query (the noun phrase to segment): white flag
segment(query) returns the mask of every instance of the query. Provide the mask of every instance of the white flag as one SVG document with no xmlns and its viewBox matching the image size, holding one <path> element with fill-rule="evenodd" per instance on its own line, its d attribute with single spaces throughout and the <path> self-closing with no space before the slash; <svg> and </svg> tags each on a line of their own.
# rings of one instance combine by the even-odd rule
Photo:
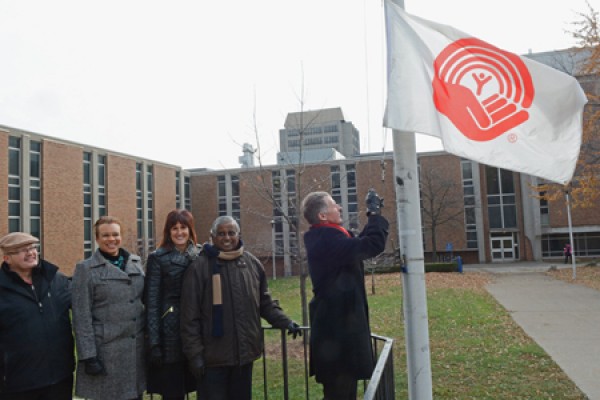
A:
<svg viewBox="0 0 600 400">
<path fill-rule="evenodd" d="M 529 174 L 562 183 L 570 181 L 574 172 L 581 145 L 583 108 L 588 99 L 575 78 L 545 65 L 500 49 L 449 26 L 436 23 L 410 15 L 391 0 L 385 0 L 388 64 L 388 91 L 384 126 L 400 131 L 421 133 L 441 138 L 445 150 L 450 153 L 489 165 Z"/>
</svg>

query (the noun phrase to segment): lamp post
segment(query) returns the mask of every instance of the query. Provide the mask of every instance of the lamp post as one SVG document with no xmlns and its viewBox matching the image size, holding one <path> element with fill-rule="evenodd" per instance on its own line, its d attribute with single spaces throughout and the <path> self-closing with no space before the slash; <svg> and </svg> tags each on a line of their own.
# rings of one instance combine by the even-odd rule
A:
<svg viewBox="0 0 600 400">
<path fill-rule="evenodd" d="M 271 220 L 270 223 L 271 223 L 272 233 L 272 263 L 273 275 L 273 279 L 276 280 L 276 251 L 275 230 L 275 220 Z"/>
</svg>

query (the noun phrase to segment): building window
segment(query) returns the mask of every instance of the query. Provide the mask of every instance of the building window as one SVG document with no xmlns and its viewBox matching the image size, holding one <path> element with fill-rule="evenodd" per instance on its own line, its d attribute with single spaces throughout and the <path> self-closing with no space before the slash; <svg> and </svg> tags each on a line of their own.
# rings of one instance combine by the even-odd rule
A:
<svg viewBox="0 0 600 400">
<path fill-rule="evenodd" d="M 232 192 L 231 201 L 231 211 L 232 209 L 231 215 L 238 223 L 241 228 L 241 220 L 240 197 L 240 184 L 238 175 L 231 175 L 231 194 Z"/>
<path fill-rule="evenodd" d="M 106 155 L 97 155 L 97 175 L 98 179 L 97 190 L 97 201 L 98 215 L 103 216 L 107 214 L 106 205 Z"/>
<path fill-rule="evenodd" d="M 487 166 L 486 170 L 488 213 L 489 221 L 491 229 L 508 229 L 517 227 L 516 198 L 513 172 L 495 167 Z"/>
<path fill-rule="evenodd" d="M 41 230 L 41 179 L 41 142 L 37 141 L 30 141 L 29 158 L 30 158 L 29 181 L 30 205 L 30 213 L 29 217 L 30 221 L 30 233 L 41 240 L 42 231 Z"/>
<path fill-rule="evenodd" d="M 539 202 L 540 216 L 540 220 L 541 226 L 549 226 L 550 224 L 549 211 L 549 203 L 545 196 L 547 194 L 546 191 L 540 190 L 539 193 Z M 538 187 L 542 186 L 544 184 L 540 184 Z"/>
<path fill-rule="evenodd" d="M 154 224 L 153 194 L 153 166 L 148 165 L 146 169 L 146 194 L 147 198 L 146 200 L 147 208 L 146 212 L 147 216 L 147 234 L 148 236 L 147 241 L 148 253 L 155 249 Z"/>
<path fill-rule="evenodd" d="M 273 215 L 275 238 L 275 254 L 280 256 L 284 254 L 283 224 L 284 218 L 282 199 L 282 181 L 280 171 L 272 171 L 272 173 L 273 206 Z"/>
<path fill-rule="evenodd" d="M 144 224 L 143 195 L 143 163 L 136 163 L 136 212 L 137 234 L 137 239 L 138 253 L 142 254 L 143 249 L 144 245 Z"/>
<path fill-rule="evenodd" d="M 289 168 L 286 172 L 286 179 L 285 183 L 287 199 L 287 210 L 289 229 L 289 248 L 290 254 L 294 255 L 298 254 L 296 239 L 296 229 L 298 225 L 298 220 L 296 202 L 296 179 L 295 170 Z"/>
<path fill-rule="evenodd" d="M 307 145 L 318 145 L 322 144 L 322 138 L 320 137 L 316 137 L 314 138 L 308 138 L 304 139 L 304 144 Z"/>
<path fill-rule="evenodd" d="M 600 233 L 596 232 L 584 232 L 578 233 L 573 233 L 574 246 L 574 255 L 577 257 L 596 257 L 600 256 Z M 563 257 L 563 249 L 566 243 L 569 243 L 569 233 L 561 233 L 559 234 L 550 234 L 542 235 L 542 257 L 553 258 Z"/>
<path fill-rule="evenodd" d="M 333 200 L 343 208 L 342 216 L 345 216 L 345 226 L 351 230 L 358 230 L 358 205 L 356 181 L 356 169 L 355 164 L 348 164 L 339 166 L 331 166 L 330 171 L 332 189 L 331 193 Z"/>
<path fill-rule="evenodd" d="M 217 184 L 218 188 L 217 192 L 218 200 L 218 215 L 221 216 L 228 215 L 227 208 L 227 199 L 226 180 L 226 176 L 222 175 L 217 177 Z"/>
<path fill-rule="evenodd" d="M 187 175 L 184 178 L 184 205 L 185 209 L 190 210 L 191 210 L 191 206 L 190 187 L 190 179 Z"/>
<path fill-rule="evenodd" d="M 336 125 L 325 125 L 323 128 L 323 132 L 326 133 L 331 133 L 338 132 L 338 126 Z"/>
<path fill-rule="evenodd" d="M 356 176 L 356 169 L 354 164 L 347 164 L 346 167 L 347 191 L 347 210 L 346 210 L 348 217 L 348 228 L 351 230 L 358 230 L 358 201 L 357 197 Z"/>
<path fill-rule="evenodd" d="M 9 164 L 8 179 L 8 226 L 9 232 L 16 232 L 21 231 L 21 155 L 21 139 L 16 137 L 10 136 L 9 138 L 8 157 Z"/>
<path fill-rule="evenodd" d="M 222 175 L 217 177 L 217 184 L 218 188 L 217 192 L 218 200 L 218 210 L 219 216 L 228 215 L 232 216 L 238 223 L 241 227 L 240 189 L 239 175 Z"/>
<path fill-rule="evenodd" d="M 327 144 L 335 143 L 339 143 L 339 139 L 338 136 L 328 136 L 324 137 L 324 143 Z"/>
<path fill-rule="evenodd" d="M 179 209 L 181 208 L 181 192 L 180 187 L 181 177 L 181 173 L 180 171 L 176 171 L 175 190 L 176 204 L 176 208 Z"/>
<path fill-rule="evenodd" d="M 463 188 L 463 195 L 465 218 L 465 231 L 467 248 L 472 249 L 477 249 L 478 245 L 477 234 L 476 207 L 475 190 L 473 178 L 472 161 L 463 159 L 461 161 L 462 180 Z"/>
<path fill-rule="evenodd" d="M 83 154 L 83 182 L 84 240 L 84 257 L 89 259 L 94 249 L 94 239 L 93 224 L 95 219 L 99 217 L 107 214 L 106 189 L 106 164 L 107 156 L 97 154 L 94 161 L 94 152 L 85 151 Z"/>
<path fill-rule="evenodd" d="M 94 241 L 93 228 L 92 179 L 92 152 L 83 152 L 83 188 L 84 228 L 84 258 L 88 258 L 91 257 L 93 249 L 93 239 Z"/>
</svg>

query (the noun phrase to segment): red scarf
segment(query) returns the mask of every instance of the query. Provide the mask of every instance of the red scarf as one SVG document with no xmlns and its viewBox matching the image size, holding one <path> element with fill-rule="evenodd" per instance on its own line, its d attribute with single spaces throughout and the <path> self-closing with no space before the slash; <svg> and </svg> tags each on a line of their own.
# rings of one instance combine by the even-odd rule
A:
<svg viewBox="0 0 600 400">
<path fill-rule="evenodd" d="M 319 224 L 315 224 L 311 225 L 311 229 L 316 228 L 318 228 L 327 227 L 336 229 L 342 232 L 348 237 L 352 237 L 350 233 L 342 226 L 337 224 L 329 223 L 321 223 Z"/>
</svg>

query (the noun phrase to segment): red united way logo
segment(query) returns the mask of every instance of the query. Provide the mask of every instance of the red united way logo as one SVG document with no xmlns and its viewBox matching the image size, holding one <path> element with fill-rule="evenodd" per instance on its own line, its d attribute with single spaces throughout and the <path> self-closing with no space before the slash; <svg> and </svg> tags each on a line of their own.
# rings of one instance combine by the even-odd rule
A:
<svg viewBox="0 0 600 400">
<path fill-rule="evenodd" d="M 488 141 L 497 137 L 528 120 L 529 116 L 527 109 L 531 106 L 534 96 L 534 89 L 531 76 L 526 66 L 518 56 L 500 49 L 476 38 L 465 38 L 457 41 L 449 45 L 439 54 L 434 63 L 435 75 L 432 85 L 435 105 L 438 111 L 448 117 L 458 130 L 471 140 L 480 141 Z"/>
</svg>

